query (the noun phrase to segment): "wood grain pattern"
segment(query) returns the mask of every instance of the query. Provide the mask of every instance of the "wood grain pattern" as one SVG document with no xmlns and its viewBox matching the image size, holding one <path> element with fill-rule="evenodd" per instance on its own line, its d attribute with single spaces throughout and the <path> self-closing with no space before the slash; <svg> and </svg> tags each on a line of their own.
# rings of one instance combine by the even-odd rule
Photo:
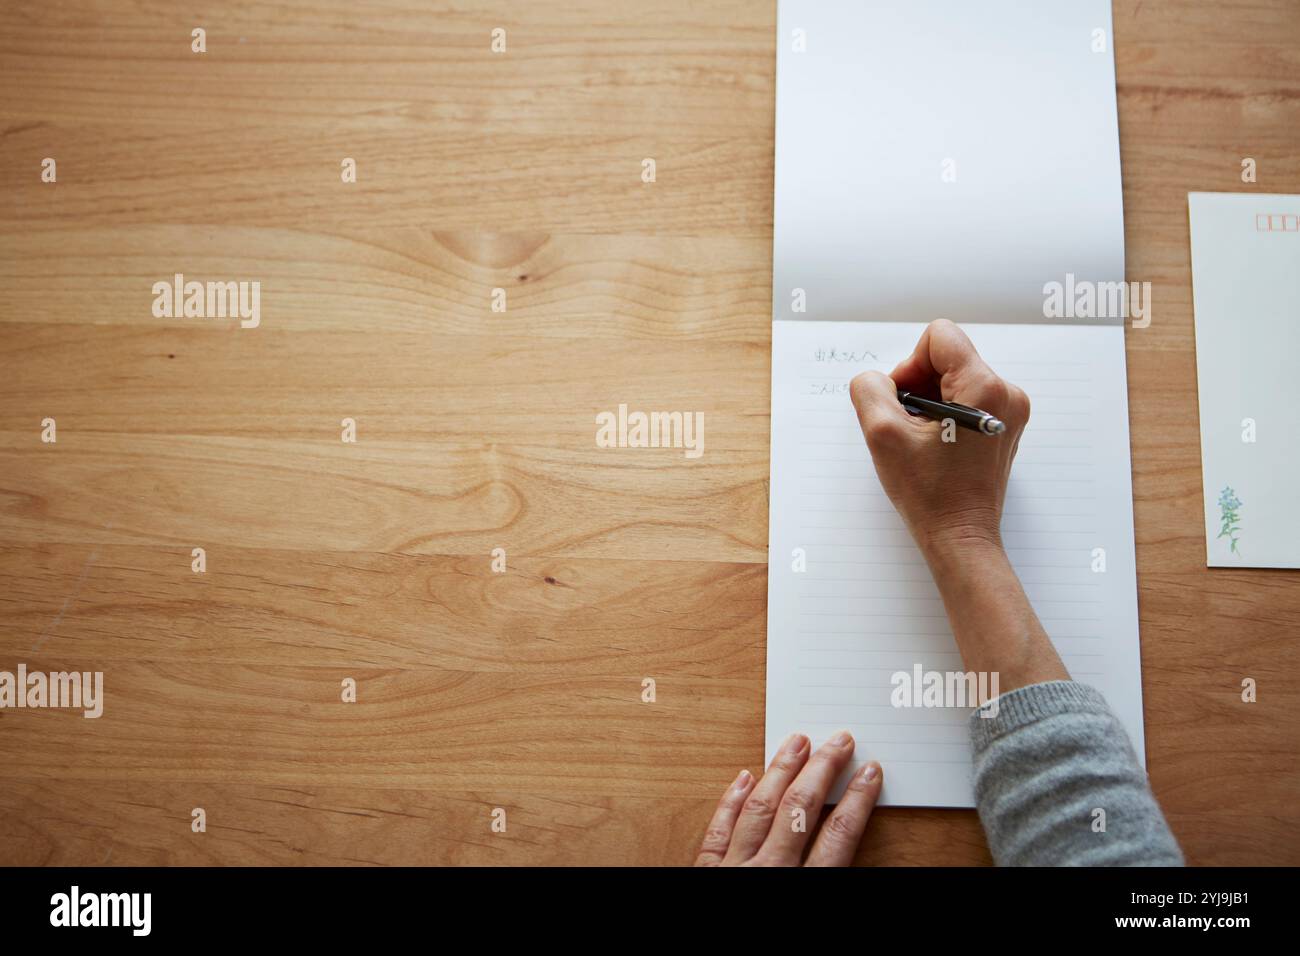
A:
<svg viewBox="0 0 1300 956">
<path fill-rule="evenodd" d="M 0 711 L 0 863 L 119 864 L 669 864 L 690 861 L 716 796 L 739 768 L 761 762 L 765 626 L 775 5 L 769 2 L 350 2 L 222 3 L 196 14 L 160 0 L 123 4 L 4 4 L 0 24 L 0 668 L 104 670 L 107 699 L 101 720 L 61 711 Z M 1186 208 L 1189 189 L 1300 192 L 1300 8 L 1287 0 L 1136 0 L 1114 4 L 1129 279 L 1154 284 L 1154 324 L 1127 334 L 1149 774 L 1193 864 L 1300 864 L 1299 580 L 1294 572 L 1205 569 Z M 905 864 L 988 863 L 979 823 L 969 811 L 880 810 L 859 862 Z M 596 449 L 593 414 L 620 404 L 704 411 L 706 453 Z M 262 326 L 153 318 L 151 284 L 174 275 L 262 282 Z M 337 702 L 345 676 L 359 680 L 358 703 Z M 1239 703 L 1244 676 L 1259 681 L 1259 703 Z M 1240 183 L 1242 157 L 1259 161 L 1258 184 Z M 341 418 L 357 419 L 359 443 L 339 442 Z M 208 53 L 189 52 L 192 27 L 208 29 Z M 39 182 L 43 157 L 58 159 L 58 184 Z M 489 53 L 494 26 L 508 29 L 508 53 Z M 41 444 L 39 422 L 57 418 L 58 444 Z M 340 183 L 341 158 L 358 160 L 358 183 Z M 190 548 L 207 549 L 208 573 L 190 572 Z M 490 832 L 492 808 L 507 808 L 508 833 Z M 640 182 L 641 158 L 656 158 L 657 182 Z M 192 808 L 206 809 L 208 832 L 190 832 Z M 508 552 L 506 574 L 489 569 L 496 547 Z M 496 287 L 508 291 L 508 311 L 490 311 Z M 656 679 L 656 702 L 641 702 L 643 678 Z"/>
</svg>

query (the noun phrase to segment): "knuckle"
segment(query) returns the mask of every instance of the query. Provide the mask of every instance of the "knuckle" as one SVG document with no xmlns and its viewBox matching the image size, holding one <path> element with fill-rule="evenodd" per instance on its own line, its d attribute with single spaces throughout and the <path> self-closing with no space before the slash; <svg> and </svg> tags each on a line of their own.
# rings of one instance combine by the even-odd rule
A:
<svg viewBox="0 0 1300 956">
<path fill-rule="evenodd" d="M 878 373 L 870 371 L 856 374 L 850 382 L 850 396 L 855 407 L 860 407 L 865 403 L 869 403 L 872 389 L 872 376 Z"/>
<path fill-rule="evenodd" d="M 1022 388 L 1010 384 L 1008 398 L 1008 411 L 1021 425 L 1029 420 L 1031 409 L 1031 403 L 1028 395 Z"/>
<path fill-rule="evenodd" d="M 1010 387 L 1008 383 L 990 370 L 982 378 L 979 386 L 980 400 L 988 410 L 994 410 L 999 414 L 1006 414 L 1010 405 Z"/>
<path fill-rule="evenodd" d="M 728 849 L 731 835 L 730 829 L 722 826 L 710 826 L 706 831 L 701 846 L 701 852 L 711 852 L 722 853 Z"/>
<path fill-rule="evenodd" d="M 751 796 L 742 809 L 742 814 L 751 819 L 764 820 L 770 820 L 777 810 L 776 805 L 769 799 L 759 796 Z"/>
<path fill-rule="evenodd" d="M 900 441 L 902 434 L 901 423 L 895 418 L 879 415 L 864 423 L 863 428 L 864 437 L 870 449 L 886 449 L 894 447 Z"/>
<path fill-rule="evenodd" d="M 782 807 L 788 811 L 799 810 L 809 811 L 818 803 L 818 794 L 814 789 L 806 785 L 794 784 L 787 791 L 782 802 Z"/>
<path fill-rule="evenodd" d="M 827 821 L 824 828 L 826 834 L 834 840 L 847 842 L 854 839 L 862 829 L 859 819 L 851 813 L 835 813 Z"/>
</svg>

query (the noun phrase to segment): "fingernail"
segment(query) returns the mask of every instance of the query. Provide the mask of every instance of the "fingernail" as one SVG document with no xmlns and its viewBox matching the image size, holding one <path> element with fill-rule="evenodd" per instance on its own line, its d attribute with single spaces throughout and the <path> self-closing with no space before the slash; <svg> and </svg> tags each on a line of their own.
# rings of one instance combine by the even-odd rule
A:
<svg viewBox="0 0 1300 956">
<path fill-rule="evenodd" d="M 833 736 L 828 742 L 832 746 L 839 748 L 849 745 L 852 741 L 851 735 L 846 731 L 840 731 Z"/>
<path fill-rule="evenodd" d="M 879 774 L 879 767 L 874 763 L 868 763 L 864 768 L 862 772 L 862 779 L 864 783 L 871 783 L 876 779 Z"/>
<path fill-rule="evenodd" d="M 793 734 L 787 741 L 783 748 L 786 753 L 792 755 L 798 755 L 809 743 L 808 738 L 802 734 Z"/>
<path fill-rule="evenodd" d="M 743 769 L 739 774 L 734 783 L 734 788 L 739 791 L 742 791 L 748 787 L 752 779 L 752 774 L 747 769 Z"/>
</svg>

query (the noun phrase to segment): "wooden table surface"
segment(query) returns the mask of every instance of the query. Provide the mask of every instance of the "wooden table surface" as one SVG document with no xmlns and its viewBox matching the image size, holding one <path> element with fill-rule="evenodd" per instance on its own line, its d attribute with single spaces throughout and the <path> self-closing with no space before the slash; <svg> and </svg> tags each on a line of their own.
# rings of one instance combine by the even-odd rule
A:
<svg viewBox="0 0 1300 956">
<path fill-rule="evenodd" d="M 671 864 L 691 861 L 714 800 L 739 769 L 761 764 L 764 702 L 775 4 L 687 0 L 416 4 L 382 0 L 210 5 L 199 14 L 167 1 L 15 3 L 0 6 L 0 397 L 0 669 L 103 671 L 106 703 L 98 721 L 64 710 L 0 710 L 0 864 Z M 1194 864 L 1300 864 L 1300 576 L 1290 571 L 1205 569 L 1186 201 L 1188 190 L 1300 192 L 1300 7 L 1292 0 L 1125 0 L 1114 11 L 1129 277 L 1154 285 L 1153 324 L 1127 333 L 1148 770 L 1173 827 Z M 973 811 L 880 810 L 858 859 L 873 864 L 987 863 L 988 853 Z M 619 406 L 703 410 L 707 453 L 596 448 L 594 414 Z M 187 278 L 261 282 L 261 325 L 152 316 L 153 282 Z M 1240 702 L 1244 677 L 1258 681 L 1258 703 Z M 1258 183 L 1241 182 L 1242 158 L 1258 161 Z M 42 158 L 57 159 L 57 183 L 41 182 Z M 192 28 L 206 29 L 206 53 L 191 52 Z M 356 159 L 357 182 L 341 182 L 342 159 Z M 57 442 L 41 442 L 42 419 L 55 418 Z M 341 441 L 341 419 L 356 420 L 357 442 Z M 506 52 L 491 52 L 493 28 L 506 29 Z M 507 290 L 507 311 L 492 311 L 492 289 Z M 658 165 L 654 184 L 640 180 L 645 157 Z M 340 700 L 347 677 L 357 681 L 357 702 Z"/>
</svg>

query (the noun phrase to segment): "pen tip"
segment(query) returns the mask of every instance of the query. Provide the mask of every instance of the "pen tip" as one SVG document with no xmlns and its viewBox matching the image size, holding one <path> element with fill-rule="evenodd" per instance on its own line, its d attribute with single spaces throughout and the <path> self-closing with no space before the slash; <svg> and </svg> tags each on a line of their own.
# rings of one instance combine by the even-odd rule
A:
<svg viewBox="0 0 1300 956">
<path fill-rule="evenodd" d="M 990 435 L 997 435 L 1005 432 L 1005 426 L 1002 421 L 994 417 L 988 417 L 982 421 L 981 425 L 984 432 Z"/>
</svg>

